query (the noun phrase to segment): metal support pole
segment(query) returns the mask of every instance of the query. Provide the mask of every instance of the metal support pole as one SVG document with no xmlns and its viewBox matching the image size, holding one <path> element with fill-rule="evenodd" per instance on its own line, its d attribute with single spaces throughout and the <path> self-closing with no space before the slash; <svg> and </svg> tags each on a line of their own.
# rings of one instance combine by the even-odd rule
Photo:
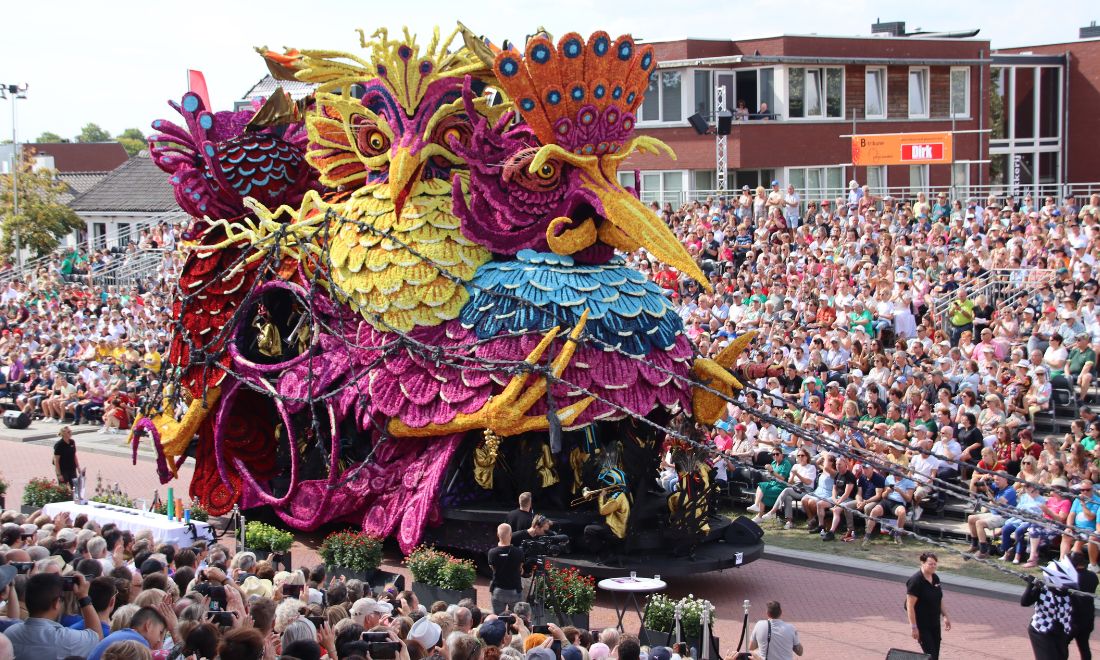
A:
<svg viewBox="0 0 1100 660">
<path fill-rule="evenodd" d="M 18 176 L 21 163 L 21 150 L 17 138 L 17 101 L 20 97 L 16 86 L 12 84 L 11 89 L 13 93 L 11 100 L 12 114 L 12 133 L 13 155 L 12 187 L 13 205 L 13 219 L 19 215 L 18 197 Z M 15 228 L 14 237 L 17 269 L 21 271 L 22 267 L 21 241 L 19 231 Z"/>
<path fill-rule="evenodd" d="M 720 134 L 716 127 L 715 133 L 716 145 L 716 191 L 720 194 L 728 191 L 728 136 Z M 726 112 L 726 90 L 724 86 L 718 84 L 715 88 L 715 110 L 716 124 L 721 113 Z"/>
</svg>

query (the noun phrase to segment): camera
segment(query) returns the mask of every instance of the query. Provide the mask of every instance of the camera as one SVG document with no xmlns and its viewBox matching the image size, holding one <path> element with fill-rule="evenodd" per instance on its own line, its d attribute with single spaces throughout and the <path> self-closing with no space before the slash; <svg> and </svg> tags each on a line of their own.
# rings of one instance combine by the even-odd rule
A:
<svg viewBox="0 0 1100 660">
<path fill-rule="evenodd" d="M 33 567 L 33 562 L 13 562 L 12 564 L 16 569 L 18 574 L 28 574 Z"/>
<path fill-rule="evenodd" d="M 516 621 L 516 615 L 508 613 L 510 614 L 504 614 L 498 615 L 497 619 L 509 625 L 513 625 Z"/>
<path fill-rule="evenodd" d="M 323 616 L 319 616 L 309 615 L 305 618 L 310 621 L 316 628 L 320 629 L 322 625 L 326 622 L 326 618 Z"/>
<path fill-rule="evenodd" d="M 207 582 L 200 582 L 194 585 L 194 590 L 200 594 L 209 597 L 211 601 L 211 608 L 213 611 L 215 603 L 220 609 L 225 609 L 227 602 L 225 587 Z"/>
<path fill-rule="evenodd" d="M 73 591 L 77 582 L 76 575 L 66 575 L 62 577 L 63 583 L 62 587 L 64 591 Z"/>
<path fill-rule="evenodd" d="M 388 632 L 380 631 L 364 631 L 361 635 L 361 641 L 370 643 L 375 642 L 385 642 L 390 641 L 389 634 Z"/>
<path fill-rule="evenodd" d="M 555 557 L 569 552 L 570 542 L 570 536 L 563 534 L 548 534 L 538 537 L 524 540 L 521 545 L 524 552 L 524 562 L 528 564 L 536 562 L 539 557 Z"/>
</svg>

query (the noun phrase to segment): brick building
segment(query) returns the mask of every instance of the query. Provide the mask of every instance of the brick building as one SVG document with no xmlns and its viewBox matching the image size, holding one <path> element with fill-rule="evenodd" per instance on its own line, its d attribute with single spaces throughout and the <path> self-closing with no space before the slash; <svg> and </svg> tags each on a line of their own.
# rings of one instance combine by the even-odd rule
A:
<svg viewBox="0 0 1100 660">
<path fill-rule="evenodd" d="M 850 179 L 896 192 L 954 188 L 957 194 L 983 194 L 988 191 L 1046 194 L 1066 182 L 1100 182 L 1100 155 L 1078 139 L 1075 150 L 1068 136 L 1100 135 L 1100 40 L 992 51 L 989 41 L 975 38 L 977 31 L 931 34 L 906 34 L 904 23 L 874 24 L 872 35 L 848 37 L 788 35 L 739 41 L 690 39 L 653 43 L 659 63 L 638 118 L 639 130 L 669 143 L 678 159 L 642 154 L 632 156 L 628 165 L 641 171 L 643 198 L 668 200 L 702 195 L 714 190 L 717 178 L 714 127 L 716 87 L 724 88 L 729 111 L 744 107 L 733 123 L 728 139 L 728 189 L 769 184 L 774 179 L 793 184 L 808 198 L 841 193 Z M 853 167 L 849 136 L 857 134 L 954 131 L 953 164 Z M 696 112 L 710 124 L 710 134 L 700 135 L 688 121 Z M 632 183 L 631 174 L 623 172 L 624 183 Z"/>
<path fill-rule="evenodd" d="M 852 178 L 876 188 L 966 185 L 984 180 L 986 173 L 979 162 L 988 158 L 988 140 L 979 132 L 956 134 L 954 165 L 852 167 L 850 134 L 934 131 L 977 131 L 989 126 L 988 112 L 982 112 L 990 61 L 989 41 L 945 35 L 907 36 L 883 34 L 859 37 L 800 36 L 792 35 L 739 41 L 687 40 L 654 43 L 659 65 L 639 117 L 639 129 L 668 143 L 679 156 L 675 162 L 651 156 L 636 156 L 629 162 L 642 171 L 643 195 L 667 198 L 681 191 L 699 192 L 715 189 L 715 136 L 698 134 L 687 121 L 696 112 L 710 119 L 714 114 L 715 87 L 724 87 L 730 111 L 743 104 L 750 117 L 733 123 L 728 140 L 728 187 L 768 185 L 773 178 L 796 185 L 800 190 L 841 191 Z"/>
</svg>

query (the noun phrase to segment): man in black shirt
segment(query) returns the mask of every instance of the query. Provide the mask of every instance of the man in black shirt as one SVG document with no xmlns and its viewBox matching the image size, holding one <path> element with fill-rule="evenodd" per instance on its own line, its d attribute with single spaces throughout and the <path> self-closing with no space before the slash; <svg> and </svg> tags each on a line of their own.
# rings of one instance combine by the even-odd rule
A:
<svg viewBox="0 0 1100 660">
<path fill-rule="evenodd" d="M 519 495 L 518 502 L 519 508 L 512 511 L 507 514 L 505 522 L 510 526 L 512 530 L 524 530 L 530 527 L 534 515 L 532 511 L 532 494 L 529 492 L 524 492 Z"/>
<path fill-rule="evenodd" d="M 506 522 L 497 527 L 498 544 L 488 552 L 488 562 L 493 571 L 493 577 L 490 584 L 491 602 L 494 613 L 499 615 L 523 598 L 521 577 L 524 553 L 520 547 L 512 545 L 512 529 Z"/>
<path fill-rule="evenodd" d="M 1089 645 L 1089 640 L 1095 624 L 1095 605 L 1093 597 L 1075 594 L 1071 594 L 1070 599 L 1073 625 L 1072 626 L 1073 634 L 1070 641 L 1075 641 L 1082 660 L 1091 660 L 1091 651 Z M 1077 571 L 1078 579 L 1077 591 L 1089 593 L 1095 593 L 1098 585 L 1098 576 L 1087 570 L 1087 556 L 1083 553 L 1078 552 L 1071 555 L 1071 559 Z"/>
<path fill-rule="evenodd" d="M 512 536 L 512 544 L 517 547 L 520 547 L 524 541 L 542 536 L 548 534 L 553 523 L 544 515 L 539 514 L 534 516 L 529 527 L 513 533 Z"/>
<path fill-rule="evenodd" d="M 53 462 L 55 469 L 55 473 L 59 483 L 65 485 L 71 485 L 76 478 L 79 470 L 79 463 L 76 453 L 75 441 L 73 440 L 71 427 L 66 426 L 59 431 L 60 439 L 54 445 L 54 455 Z"/>
</svg>

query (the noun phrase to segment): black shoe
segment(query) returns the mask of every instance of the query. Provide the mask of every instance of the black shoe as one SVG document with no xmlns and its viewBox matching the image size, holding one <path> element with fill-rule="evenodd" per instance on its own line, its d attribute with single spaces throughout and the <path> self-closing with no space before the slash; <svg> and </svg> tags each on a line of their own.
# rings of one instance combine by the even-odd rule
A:
<svg viewBox="0 0 1100 660">
<path fill-rule="evenodd" d="M 826 531 L 822 536 L 822 541 L 835 541 L 835 536 L 834 532 L 830 531 Z"/>
</svg>

